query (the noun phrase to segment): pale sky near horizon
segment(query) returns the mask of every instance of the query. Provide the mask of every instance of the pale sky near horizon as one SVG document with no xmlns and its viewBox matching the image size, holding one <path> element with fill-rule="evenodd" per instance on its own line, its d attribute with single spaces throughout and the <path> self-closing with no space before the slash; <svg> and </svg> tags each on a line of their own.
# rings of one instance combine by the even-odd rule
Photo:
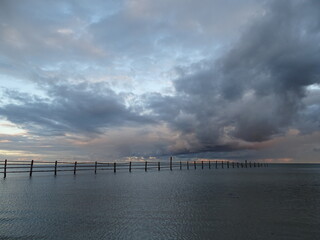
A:
<svg viewBox="0 0 320 240">
<path fill-rule="evenodd" d="M 65 0 L 31 1 L 3 0 L 0 4 L 0 158 L 16 159 L 101 160 L 113 160 L 128 157 L 144 157 L 170 155 L 220 159 L 261 160 L 272 162 L 320 162 L 320 2 L 303 0 L 284 1 L 258 0 L 119 0 L 69 1 Z"/>
</svg>

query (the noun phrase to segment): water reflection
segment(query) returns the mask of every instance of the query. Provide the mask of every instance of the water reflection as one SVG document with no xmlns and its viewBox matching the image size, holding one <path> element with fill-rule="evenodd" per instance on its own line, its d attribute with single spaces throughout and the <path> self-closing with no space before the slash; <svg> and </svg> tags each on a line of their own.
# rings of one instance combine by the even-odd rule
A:
<svg viewBox="0 0 320 240">
<path fill-rule="evenodd" d="M 124 172 L 114 173 L 67 175 L 55 177 L 46 175 L 36 176 L 31 179 L 20 176 L 0 180 L 1 191 L 0 200 L 0 239 L 316 239 L 320 234 L 318 227 L 320 223 L 320 179 L 319 172 L 311 168 L 274 167 L 266 169 L 212 169 L 183 171 L 139 172 L 130 173 Z"/>
</svg>

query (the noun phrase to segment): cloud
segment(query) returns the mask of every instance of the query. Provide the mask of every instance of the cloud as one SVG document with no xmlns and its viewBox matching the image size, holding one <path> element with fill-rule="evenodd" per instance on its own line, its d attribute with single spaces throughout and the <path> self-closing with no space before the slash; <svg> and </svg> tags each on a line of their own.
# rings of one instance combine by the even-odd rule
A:
<svg viewBox="0 0 320 240">
<path fill-rule="evenodd" d="M 255 157 L 275 159 L 295 158 L 285 150 L 287 144 L 295 148 L 302 143 L 318 139 L 320 106 L 319 33 L 319 2 L 298 0 L 288 1 L 227 0 L 203 1 L 149 1 L 145 0 L 129 1 L 81 1 L 73 2 L 61 0 L 45 3 L 31 0 L 25 3 L 14 1 L 2 1 L 0 9 L 0 85 L 2 89 L 0 116 L 26 131 L 22 139 L 0 139 L 2 145 L 9 150 L 18 151 L 11 143 L 20 141 L 19 147 L 24 151 L 39 152 L 47 155 L 62 148 L 64 154 L 94 158 L 133 155 L 164 154 L 201 154 L 205 157 L 238 158 Z M 305 146 L 299 149 L 313 158 L 319 147 L 315 145 L 310 148 Z M 48 147 L 41 147 L 40 142 L 46 142 Z M 265 149 L 275 149 L 273 154 Z M 34 92 L 27 95 L 27 88 Z M 39 150 L 32 146 L 33 141 Z"/>
<path fill-rule="evenodd" d="M 215 151 L 216 146 L 226 145 L 236 149 L 241 141 L 252 142 L 261 142 L 283 134 L 304 114 L 302 122 L 311 121 L 316 121 L 317 117 L 312 113 L 318 109 L 318 105 L 305 105 L 308 97 L 307 87 L 320 82 L 319 58 L 319 16 L 315 10 L 319 7 L 317 2 L 295 1 L 272 1 L 268 6 L 264 15 L 256 20 L 248 29 L 244 31 L 238 42 L 217 60 L 201 62 L 188 68 L 179 68 L 179 76 L 174 82 L 176 95 L 170 97 L 159 94 L 149 95 L 146 99 L 155 116 L 169 123 L 172 128 L 181 132 L 181 138 L 192 136 L 192 141 L 197 143 L 195 150 L 200 152 L 206 150 Z"/>
<path fill-rule="evenodd" d="M 68 84 L 53 84 L 47 85 L 47 98 L 43 98 L 14 91 L 7 91 L 7 98 L 13 102 L 6 104 L 0 108 L 1 115 L 10 121 L 29 130 L 32 134 L 49 136 L 56 135 L 64 135 L 67 133 L 75 133 L 92 135 L 102 133 L 104 129 L 124 125 L 131 126 L 151 123 L 151 120 L 135 112 L 125 105 L 124 97 L 116 93 L 102 83 L 90 84 L 85 83 L 79 84 Z"/>
</svg>

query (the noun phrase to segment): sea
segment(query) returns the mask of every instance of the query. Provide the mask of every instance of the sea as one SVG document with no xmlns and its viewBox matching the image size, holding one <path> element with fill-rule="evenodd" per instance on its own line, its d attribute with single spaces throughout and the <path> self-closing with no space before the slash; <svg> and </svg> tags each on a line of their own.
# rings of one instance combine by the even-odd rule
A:
<svg viewBox="0 0 320 240">
<path fill-rule="evenodd" d="M 0 178 L 0 240 L 41 239 L 138 239 L 216 239 L 263 240 L 284 239 L 315 240 L 320 239 L 320 164 L 269 164 L 268 168 L 253 168 L 195 169 L 154 170 L 146 172 L 142 170 L 109 172 L 80 172 L 75 176 L 71 173 L 56 175 L 45 173 L 34 174 L 31 178 L 26 174 L 10 174 L 5 178 Z"/>
</svg>

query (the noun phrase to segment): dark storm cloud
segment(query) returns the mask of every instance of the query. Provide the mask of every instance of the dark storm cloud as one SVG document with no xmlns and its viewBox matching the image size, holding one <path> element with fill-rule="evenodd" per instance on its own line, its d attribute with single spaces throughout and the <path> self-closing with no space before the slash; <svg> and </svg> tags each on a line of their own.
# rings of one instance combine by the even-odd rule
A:
<svg viewBox="0 0 320 240">
<path fill-rule="evenodd" d="M 183 137 L 193 134 L 198 144 L 195 148 L 201 151 L 206 149 L 215 151 L 217 145 L 225 144 L 233 146 L 237 140 L 251 142 L 265 141 L 286 131 L 289 127 L 293 127 L 295 121 L 302 118 L 305 123 L 307 118 L 311 121 L 319 116 L 311 113 L 319 107 L 304 104 L 303 99 L 307 96 L 306 87 L 320 82 L 320 44 L 319 29 L 320 17 L 319 13 L 320 7 L 318 1 L 271 1 L 264 15 L 257 19 L 242 35 L 238 42 L 219 59 L 210 63 L 201 63 L 195 67 L 179 70 L 180 76 L 174 83 L 176 96 L 166 97 L 158 95 L 150 95 L 147 101 L 157 117 L 170 123 L 171 127 L 181 131 Z"/>
<path fill-rule="evenodd" d="M 10 121 L 20 126 L 23 126 L 34 134 L 41 135 L 63 135 L 67 133 L 96 134 L 101 133 L 102 129 L 125 125 L 132 126 L 141 124 L 150 123 L 150 120 L 134 112 L 125 105 L 124 97 L 116 93 L 103 84 L 53 84 L 47 86 L 48 98 L 42 98 L 14 91 L 6 91 L 6 97 L 10 99 L 11 103 L 3 105 L 0 109 L 1 115 Z"/>
<path fill-rule="evenodd" d="M 3 139 L 2 145 L 6 149 L 48 153 L 62 149 L 71 154 L 105 157 L 109 154 L 113 156 L 179 153 L 201 153 L 208 158 L 213 150 L 214 156 L 240 158 L 260 156 L 254 151 L 280 138 L 284 138 L 274 152 L 261 151 L 262 155 L 273 157 L 289 155 L 288 151 L 280 155 L 288 143 L 292 148 L 309 151 L 316 155 L 319 146 L 310 144 L 319 138 L 320 93 L 319 88 L 320 64 L 320 6 L 319 1 L 210 0 L 196 1 L 172 0 L 154 1 L 150 0 L 118 1 L 41 1 L 33 0 L 23 1 L 0 1 L 0 84 L 8 89 L 1 95 L 0 116 L 28 132 L 23 138 Z M 305 141 L 310 145 L 307 149 L 297 148 Z M 33 94 L 22 93 L 24 87 L 31 89 Z M 285 135 L 294 129 L 298 135 Z M 157 89 L 158 93 L 148 93 L 151 89 Z M 169 89 L 164 96 L 163 85 Z M 119 81 L 115 86 L 111 81 Z M 176 65 L 175 70 L 169 71 Z"/>
</svg>

